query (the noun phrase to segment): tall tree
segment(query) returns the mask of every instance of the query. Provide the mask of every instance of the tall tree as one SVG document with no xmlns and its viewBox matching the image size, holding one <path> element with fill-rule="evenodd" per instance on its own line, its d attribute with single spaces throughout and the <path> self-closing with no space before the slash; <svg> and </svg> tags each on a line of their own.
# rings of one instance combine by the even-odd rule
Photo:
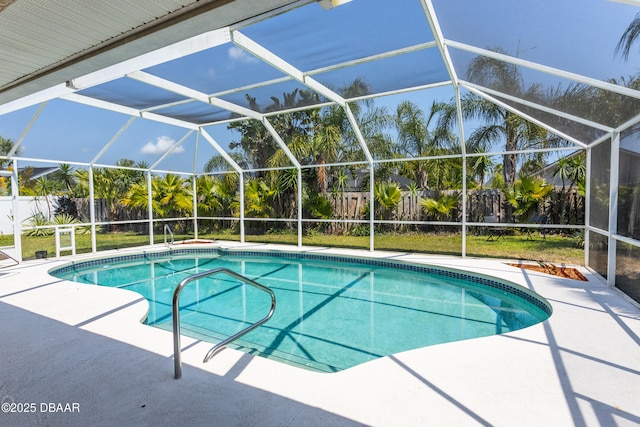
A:
<svg viewBox="0 0 640 427">
<path fill-rule="evenodd" d="M 479 119 L 484 123 L 472 133 L 467 141 L 468 149 L 473 151 L 482 146 L 491 147 L 501 140 L 504 144 L 504 149 L 507 153 L 503 155 L 503 177 L 506 185 L 510 186 L 515 182 L 521 155 L 515 151 L 565 145 L 567 142 L 548 132 L 543 128 L 486 99 L 471 93 L 466 93 L 461 100 L 463 117 L 470 119 Z M 467 73 L 470 80 L 480 85 L 514 96 L 530 100 L 541 99 L 542 95 L 539 85 L 532 85 L 525 88 L 518 66 L 491 58 L 483 56 L 478 56 L 471 61 Z M 501 48 L 495 48 L 498 53 L 505 53 Z"/>
<path fill-rule="evenodd" d="M 403 101 L 397 106 L 395 118 L 395 126 L 398 133 L 399 154 L 405 157 L 421 157 L 451 154 L 455 149 L 456 138 L 450 131 L 448 127 L 438 125 L 441 116 L 451 114 L 451 104 L 433 101 L 427 114 L 415 103 L 408 101 Z M 427 187 L 429 167 L 435 161 L 418 160 L 406 164 L 404 169 L 409 173 L 409 177 L 415 181 L 420 189 Z"/>
</svg>

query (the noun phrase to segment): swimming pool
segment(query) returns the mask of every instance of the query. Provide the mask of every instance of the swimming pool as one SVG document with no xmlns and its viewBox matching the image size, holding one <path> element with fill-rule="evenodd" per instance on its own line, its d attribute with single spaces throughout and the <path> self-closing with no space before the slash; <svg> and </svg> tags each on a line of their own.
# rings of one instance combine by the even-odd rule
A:
<svg viewBox="0 0 640 427">
<path fill-rule="evenodd" d="M 459 271 L 366 258 L 359 259 L 315 254 L 197 248 L 160 251 L 73 263 L 49 272 L 56 277 L 77 282 L 124 288 L 140 293 L 149 301 L 147 324 L 172 330 L 171 304 L 174 288 L 185 278 L 193 274 L 221 267 L 228 268 L 272 289 L 276 293 L 277 307 L 271 320 L 233 343 L 230 347 L 315 371 L 336 372 L 373 359 L 416 348 L 503 333 L 524 328 L 547 319 L 552 311 L 544 299 L 516 285 Z M 270 296 L 227 275 L 196 280 L 184 289 L 180 298 L 181 333 L 215 344 L 262 318 L 270 308 Z"/>
</svg>

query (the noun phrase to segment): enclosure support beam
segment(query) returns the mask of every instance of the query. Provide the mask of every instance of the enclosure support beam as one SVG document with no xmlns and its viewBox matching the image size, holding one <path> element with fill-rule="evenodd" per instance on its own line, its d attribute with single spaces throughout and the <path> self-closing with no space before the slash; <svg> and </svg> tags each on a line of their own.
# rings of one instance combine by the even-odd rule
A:
<svg viewBox="0 0 640 427">
<path fill-rule="evenodd" d="M 366 142 L 355 117 L 349 105 L 346 102 L 342 107 L 347 115 L 348 120 L 351 125 L 361 148 L 364 154 L 370 170 L 370 183 L 369 181 L 370 199 L 369 203 L 370 211 L 370 216 L 369 220 L 370 224 L 370 238 L 369 247 L 370 251 L 374 251 L 374 243 L 375 239 L 374 234 L 374 212 L 375 208 L 374 193 L 374 161 Z"/>
<path fill-rule="evenodd" d="M 13 161 L 13 167 L 11 179 L 12 202 L 14 237 L 15 257 L 18 262 L 22 262 L 22 229 L 20 221 L 18 197 L 19 197 L 18 168 L 18 162 L 15 158 Z"/>
<path fill-rule="evenodd" d="M 198 215 L 198 209 L 197 200 L 198 196 L 197 191 L 197 183 L 196 176 L 195 173 L 192 177 L 192 189 L 193 217 L 194 239 L 198 240 L 198 223 L 197 219 Z"/>
<path fill-rule="evenodd" d="M 585 192 L 585 199 L 584 203 L 585 215 L 584 242 L 584 265 L 589 266 L 590 227 L 591 223 L 590 222 L 591 193 L 592 155 L 592 148 L 588 147 L 586 151 L 586 155 Z"/>
<path fill-rule="evenodd" d="M 369 247 L 370 251 L 375 251 L 375 226 L 374 219 L 375 217 L 374 212 L 375 208 L 374 191 L 374 178 L 375 180 L 374 171 L 374 164 L 370 162 L 369 166 L 370 170 L 369 191 L 369 220 L 370 236 Z"/>
<path fill-rule="evenodd" d="M 91 226 L 91 233 L 92 253 L 97 253 L 96 228 L 95 198 L 94 181 L 94 175 L 93 166 L 89 165 L 88 169 L 89 189 L 89 206 Z"/>
<path fill-rule="evenodd" d="M 245 197 L 244 174 L 241 170 L 239 173 L 239 179 L 240 211 L 240 242 L 243 243 L 245 242 Z"/>
<path fill-rule="evenodd" d="M 461 246 L 461 256 L 466 257 L 466 224 L 467 220 L 466 215 L 467 195 L 466 176 L 467 172 L 466 167 L 466 142 L 464 134 L 463 120 L 461 113 L 460 84 L 449 50 L 447 46 L 431 0 L 421 0 L 422 7 L 434 37 L 435 41 L 454 87 L 461 150 L 462 172 L 463 177 L 462 182 L 462 204 L 461 233 L 462 237 Z"/>
<path fill-rule="evenodd" d="M 447 47 L 444 42 L 444 37 L 431 0 L 421 0 L 421 4 L 435 40 L 437 46 L 440 52 L 452 82 L 457 86 L 458 82 L 458 78 L 449 53 Z"/>
<path fill-rule="evenodd" d="M 297 239 L 298 243 L 298 247 L 302 247 L 302 230 L 303 232 L 302 223 L 303 210 L 302 207 L 302 169 L 298 167 L 297 172 L 297 210 L 298 228 L 297 226 L 298 235 Z"/>
<path fill-rule="evenodd" d="M 611 148 L 610 179 L 609 208 L 608 260 L 607 269 L 607 283 L 610 287 L 615 285 L 616 262 L 616 240 L 614 236 L 617 234 L 618 204 L 618 186 L 619 176 L 618 176 L 620 152 L 620 133 L 613 133 L 612 137 Z"/>
<path fill-rule="evenodd" d="M 197 187 L 197 163 L 198 155 L 199 137 L 199 133 L 196 133 L 194 154 L 193 165 L 192 177 L 193 183 L 193 188 L 192 192 L 193 196 L 193 206 L 194 212 L 193 217 L 194 235 L 194 239 L 198 240 L 198 217 L 197 202 L 198 198 Z"/>
<path fill-rule="evenodd" d="M 74 90 L 80 90 L 114 80 L 124 76 L 132 71 L 144 69 L 214 47 L 224 44 L 230 41 L 230 32 L 228 28 L 221 28 L 216 30 L 210 31 L 172 44 L 132 58 L 73 79 L 67 82 L 67 87 Z"/>
<path fill-rule="evenodd" d="M 154 231 L 153 233 L 154 226 L 153 222 L 152 189 L 152 184 L 151 171 L 147 169 L 146 173 L 147 189 L 147 198 L 149 222 L 149 237 L 150 245 L 154 245 Z"/>
<path fill-rule="evenodd" d="M 463 177 L 462 182 L 462 216 L 461 220 L 462 230 L 462 239 L 461 256 L 466 258 L 466 239 L 467 207 L 467 179 L 466 142 L 463 123 L 463 120 L 461 112 L 462 110 L 459 86 L 454 84 L 455 92 L 458 124 L 462 158 L 462 173 Z"/>
</svg>

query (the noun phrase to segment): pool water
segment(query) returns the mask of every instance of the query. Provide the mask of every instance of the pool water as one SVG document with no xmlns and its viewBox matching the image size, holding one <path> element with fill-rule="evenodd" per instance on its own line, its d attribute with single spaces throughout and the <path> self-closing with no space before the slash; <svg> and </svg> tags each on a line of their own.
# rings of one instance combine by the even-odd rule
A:
<svg viewBox="0 0 640 427">
<path fill-rule="evenodd" d="M 412 267 L 393 268 L 383 263 L 344 262 L 333 257 L 326 260 L 296 256 L 286 258 L 261 254 L 234 255 L 232 251 L 177 255 L 121 261 L 111 260 L 101 263 L 78 264 L 51 272 L 57 277 L 78 282 L 123 288 L 140 293 L 150 302 L 147 324 L 172 330 L 171 302 L 174 290 L 181 280 L 193 274 L 221 267 L 229 268 L 272 289 L 276 295 L 277 305 L 273 317 L 266 323 L 229 346 L 243 351 L 313 370 L 325 372 L 337 372 L 373 359 L 415 348 L 503 333 L 531 326 L 548 318 L 549 310 L 541 300 L 508 292 L 504 286 L 487 286 L 464 274 L 453 274 Z M 180 299 L 181 333 L 215 344 L 264 317 L 270 308 L 270 296 L 225 274 L 193 281 L 183 289 Z"/>
</svg>

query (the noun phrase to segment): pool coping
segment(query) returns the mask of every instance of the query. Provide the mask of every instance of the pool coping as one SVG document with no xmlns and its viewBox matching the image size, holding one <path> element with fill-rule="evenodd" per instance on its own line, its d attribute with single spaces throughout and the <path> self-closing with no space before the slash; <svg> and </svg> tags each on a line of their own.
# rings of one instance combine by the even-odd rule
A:
<svg viewBox="0 0 640 427">
<path fill-rule="evenodd" d="M 4 400 L 80 399 L 82 414 L 7 414 L 13 422 L 82 425 L 89 420 L 109 420 L 109 424 L 140 419 L 149 424 L 165 424 L 179 420 L 179 411 L 168 411 L 167 401 L 188 409 L 195 424 L 204 424 L 214 416 L 226 415 L 230 425 L 260 424 L 265 425 L 305 424 L 310 425 L 423 425 L 427 423 L 455 425 L 569 425 L 636 424 L 640 421 L 638 367 L 640 363 L 640 309 L 583 267 L 579 269 L 590 281 L 578 282 L 505 266 L 501 260 L 432 256 L 421 254 L 304 247 L 299 252 L 374 258 L 432 265 L 506 280 L 545 297 L 554 310 L 551 318 L 540 324 L 507 334 L 433 346 L 404 352 L 331 374 L 312 372 L 227 349 L 206 365 L 201 360 L 211 346 L 183 336 L 183 362 L 186 368 L 182 379 L 173 381 L 171 333 L 139 323 L 149 308 L 139 295 L 126 290 L 81 285 L 52 279 L 46 271 L 69 262 L 69 258 L 39 260 L 4 269 L 0 281 L 0 318 L 9 326 L 2 334 L 3 341 L 15 344 L 0 347 L 2 358 L 0 396 Z M 134 369 L 136 365 L 96 352 L 97 365 L 85 357 L 97 339 L 108 353 L 110 348 L 136 356 L 135 360 L 147 360 L 154 375 Z M 104 369 L 115 379 L 111 389 L 78 395 L 77 382 L 90 384 Z M 216 242 L 211 247 L 290 251 L 297 249 L 291 246 Z M 58 396 L 47 389 L 53 385 L 23 380 L 40 364 L 54 377 Z M 66 360 L 53 360 L 46 353 L 52 335 L 69 344 L 62 350 Z M 146 412 L 134 404 L 142 390 L 134 384 L 151 384 Z M 131 253 L 137 249 L 101 252 L 99 258 Z M 98 371 L 87 378 L 75 376 L 89 367 Z M 225 391 L 225 395 L 212 399 L 211 386 Z M 167 250 L 163 245 L 141 248 L 150 251 Z M 95 254 L 76 256 L 76 260 L 94 258 Z M 23 325 L 42 324 L 36 331 Z M 67 380 L 54 374 L 63 372 L 69 375 Z M 45 334 L 49 327 L 58 334 Z M 90 299 L 92 306 L 81 306 Z M 25 352 L 25 347 L 40 351 Z"/>
</svg>

